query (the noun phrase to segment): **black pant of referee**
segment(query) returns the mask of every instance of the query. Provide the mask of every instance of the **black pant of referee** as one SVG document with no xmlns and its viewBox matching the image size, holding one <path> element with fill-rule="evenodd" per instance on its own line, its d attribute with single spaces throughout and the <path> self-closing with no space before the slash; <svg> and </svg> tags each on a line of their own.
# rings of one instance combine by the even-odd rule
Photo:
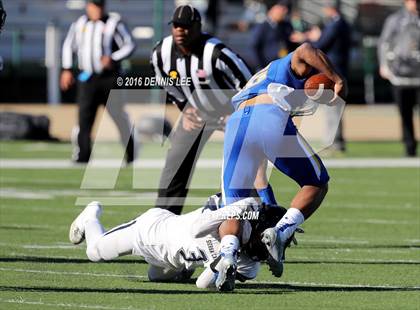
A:
<svg viewBox="0 0 420 310">
<path fill-rule="evenodd" d="M 78 88 L 77 101 L 79 105 L 79 111 L 78 115 L 79 123 L 79 131 L 77 139 L 79 150 L 74 161 L 83 163 L 89 161 L 91 150 L 91 133 L 98 107 L 100 104 L 104 104 L 108 112 L 115 123 L 119 131 L 123 147 L 126 147 L 125 158 L 127 163 L 131 163 L 134 159 L 134 142 L 132 128 L 130 121 L 127 114 L 124 110 L 124 105 L 118 93 L 113 95 L 108 98 L 110 91 L 115 84 L 116 76 L 114 72 L 105 72 L 101 74 L 93 74 L 88 81 L 84 82 L 78 81 Z"/>
<path fill-rule="evenodd" d="M 196 163 L 205 144 L 216 129 L 215 125 L 207 124 L 201 128 L 188 131 L 183 128 L 181 119 L 170 138 L 171 146 L 166 157 L 165 165 L 161 175 L 158 192 L 158 198 L 156 204 L 157 207 L 162 207 L 176 214 L 180 214 L 187 196 L 190 182 Z"/>
</svg>

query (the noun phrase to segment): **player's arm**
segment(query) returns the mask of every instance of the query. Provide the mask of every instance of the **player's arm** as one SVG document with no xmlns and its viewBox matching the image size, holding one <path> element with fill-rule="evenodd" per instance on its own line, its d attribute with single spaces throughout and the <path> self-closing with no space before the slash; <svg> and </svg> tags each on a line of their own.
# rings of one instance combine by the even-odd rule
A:
<svg viewBox="0 0 420 310">
<path fill-rule="evenodd" d="M 341 97 L 345 97 L 347 93 L 346 81 L 334 68 L 325 53 L 320 50 L 315 48 L 309 43 L 304 43 L 296 49 L 292 56 L 291 65 L 291 69 L 296 75 L 300 77 L 304 77 L 308 76 L 313 68 L 323 73 L 330 79 L 334 81 L 335 85 L 334 90 L 335 94 Z"/>
<path fill-rule="evenodd" d="M 233 235 L 238 237 L 239 239 L 241 232 L 241 222 L 237 219 L 226 219 L 219 227 L 219 235 L 221 239 L 225 236 L 229 235 Z"/>
</svg>

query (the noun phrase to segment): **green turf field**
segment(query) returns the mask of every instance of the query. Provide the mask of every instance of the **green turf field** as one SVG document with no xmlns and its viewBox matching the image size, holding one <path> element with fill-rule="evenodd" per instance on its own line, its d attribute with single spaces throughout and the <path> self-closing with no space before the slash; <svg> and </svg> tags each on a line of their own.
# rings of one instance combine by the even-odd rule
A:
<svg viewBox="0 0 420 310">
<path fill-rule="evenodd" d="M 120 172 L 115 189 L 80 189 L 84 167 L 67 169 L 1 169 L 0 175 L 0 309 L 270 309 L 420 309 L 420 172 L 418 168 L 354 168 L 330 169 L 330 191 L 320 210 L 303 226 L 306 232 L 298 236 L 299 246 L 288 249 L 285 273 L 281 279 L 273 278 L 264 264 L 258 278 L 245 284 L 238 284 L 233 295 L 196 289 L 194 280 L 184 284 L 150 283 L 147 278 L 147 265 L 141 258 L 127 257 L 111 263 L 90 263 L 84 255 L 85 245 L 71 246 L 67 238 L 69 224 L 83 207 L 75 205 L 77 198 L 136 198 L 140 191 L 132 189 L 133 171 L 126 167 Z M 4 143 L 0 144 L 0 158 L 43 159 L 68 159 L 71 147 L 65 143 Z M 354 143 L 349 145 L 349 157 L 399 157 L 402 149 L 398 143 Z M 120 205 L 104 205 L 103 223 L 107 229 L 131 219 L 146 210 L 148 206 Z M 272 173 L 271 181 L 280 203 L 287 206 L 297 189 L 295 184 L 280 174 Z M 150 158 L 162 157 L 160 147 L 146 146 L 142 155 Z M 221 152 L 220 144 L 209 145 L 204 156 L 215 159 Z M 217 178 L 221 172 L 216 169 L 203 169 L 199 177 Z M 214 190 L 196 189 L 190 195 L 200 197 L 212 194 Z M 114 151 L 119 153 L 119 147 L 115 146 Z M 183 210 L 193 210 L 192 205 Z M 192 277 L 197 278 L 200 269 Z"/>
</svg>

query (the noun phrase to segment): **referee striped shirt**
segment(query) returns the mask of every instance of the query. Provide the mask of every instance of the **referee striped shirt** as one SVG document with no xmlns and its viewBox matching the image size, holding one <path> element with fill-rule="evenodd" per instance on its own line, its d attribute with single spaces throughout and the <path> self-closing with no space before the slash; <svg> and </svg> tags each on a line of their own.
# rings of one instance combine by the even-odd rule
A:
<svg viewBox="0 0 420 310">
<path fill-rule="evenodd" d="M 89 20 L 86 15 L 81 16 L 78 20 L 71 25 L 63 45 L 62 54 L 62 65 L 63 69 L 71 69 L 73 66 L 73 54 L 77 53 L 78 68 L 82 71 L 92 74 L 93 73 L 100 74 L 104 70 L 101 61 L 101 56 L 110 56 L 114 62 L 118 62 L 130 56 L 135 49 L 135 45 L 131 35 L 125 24 L 121 20 L 120 14 L 114 13 L 109 13 L 101 19 L 97 21 Z"/>
<path fill-rule="evenodd" d="M 184 55 L 178 50 L 171 35 L 160 41 L 153 50 L 151 57 L 151 64 L 157 79 L 172 78 L 191 79 L 190 85 L 173 86 L 163 85 L 170 97 L 174 98 L 174 102 L 182 110 L 186 103 L 190 104 L 201 112 L 211 117 L 219 117 L 232 112 L 231 97 L 245 85 L 251 76 L 250 70 L 242 59 L 228 48 L 218 39 L 203 33 L 201 40 L 192 51 L 191 55 Z"/>
</svg>

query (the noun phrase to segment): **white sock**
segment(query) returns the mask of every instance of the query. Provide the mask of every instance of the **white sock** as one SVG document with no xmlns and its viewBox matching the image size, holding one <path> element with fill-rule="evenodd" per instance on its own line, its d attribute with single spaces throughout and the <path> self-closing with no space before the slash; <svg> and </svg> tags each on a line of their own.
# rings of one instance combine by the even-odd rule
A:
<svg viewBox="0 0 420 310">
<path fill-rule="evenodd" d="M 98 219 L 89 219 L 85 225 L 85 234 L 87 246 L 87 254 L 89 259 L 93 261 L 107 260 L 111 260 L 124 255 L 132 254 L 134 249 L 133 243 L 134 244 L 136 236 L 135 225 L 135 221 L 123 224 L 112 229 L 105 233 L 105 231 Z M 123 228 L 128 224 L 132 224 L 127 227 Z"/>
<path fill-rule="evenodd" d="M 239 248 L 239 239 L 234 235 L 226 235 L 221 239 L 220 250 L 221 254 L 228 255 L 233 255 L 235 258 Z"/>
<path fill-rule="evenodd" d="M 92 245 L 104 234 L 105 230 L 98 219 L 96 218 L 91 218 L 85 221 L 85 237 L 87 245 L 87 246 Z"/>
<path fill-rule="evenodd" d="M 286 239 L 290 238 L 295 231 L 297 227 L 303 223 L 305 219 L 303 215 L 299 209 L 293 208 L 289 208 L 285 214 L 282 218 L 277 224 L 276 227 L 277 230 L 282 232 Z"/>
</svg>

